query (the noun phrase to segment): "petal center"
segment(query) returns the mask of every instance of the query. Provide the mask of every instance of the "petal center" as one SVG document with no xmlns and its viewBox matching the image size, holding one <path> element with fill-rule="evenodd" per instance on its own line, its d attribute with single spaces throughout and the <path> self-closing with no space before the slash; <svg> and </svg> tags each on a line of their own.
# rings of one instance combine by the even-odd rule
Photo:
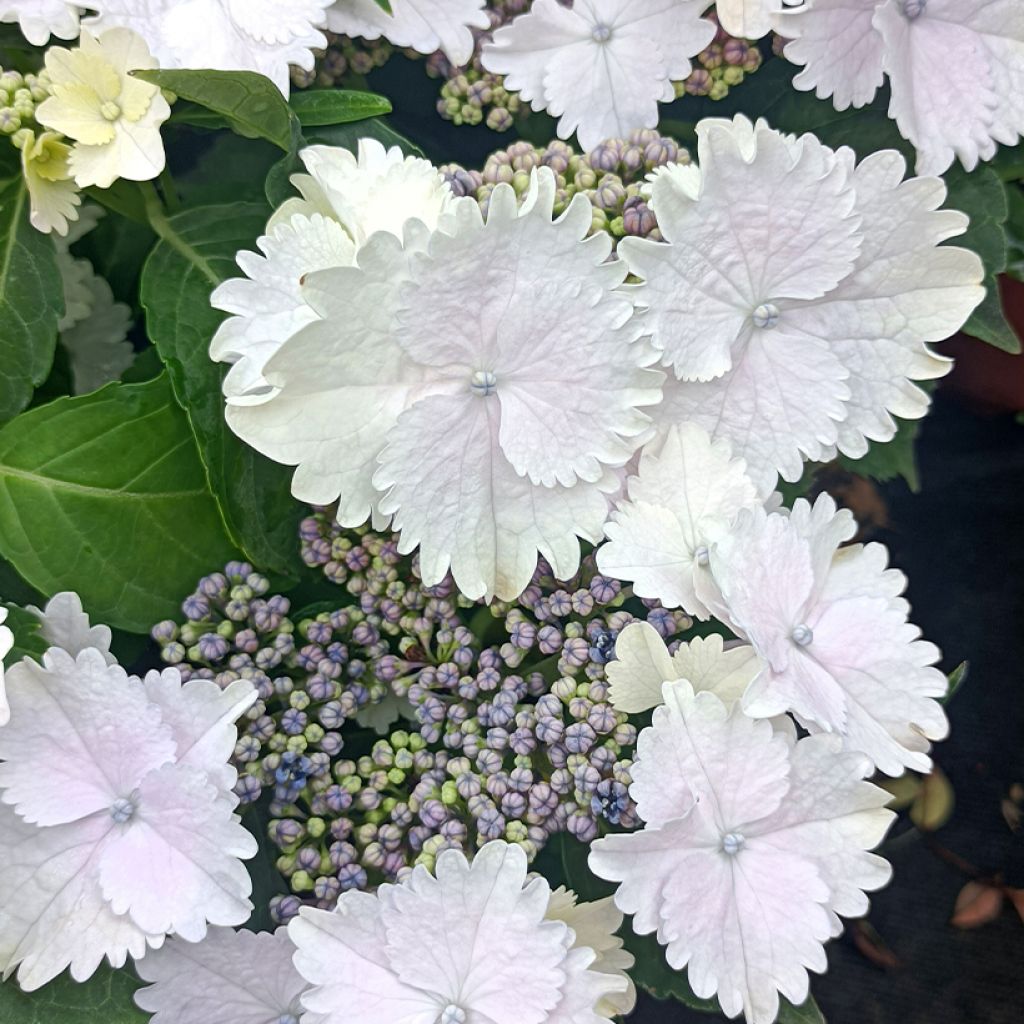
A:
<svg viewBox="0 0 1024 1024">
<path fill-rule="evenodd" d="M 488 397 L 496 393 L 497 387 L 497 377 L 493 372 L 489 371 L 477 370 L 473 375 L 471 379 L 471 390 L 480 397 Z"/>
<path fill-rule="evenodd" d="M 772 329 L 776 327 L 780 318 L 780 312 L 777 306 L 772 303 L 762 303 L 755 308 L 752 315 L 752 319 L 755 326 L 762 329 Z"/>
<path fill-rule="evenodd" d="M 722 835 L 722 851 L 728 855 L 735 856 L 745 845 L 745 837 L 740 833 L 734 832 L 730 832 Z"/>
<path fill-rule="evenodd" d="M 805 624 L 802 623 L 795 626 L 792 631 L 791 636 L 792 641 L 799 646 L 804 647 L 808 646 L 813 640 L 813 631 Z"/>
<path fill-rule="evenodd" d="M 927 0 L 903 0 L 903 13 L 908 20 L 914 20 L 924 12 L 927 5 Z"/>
<path fill-rule="evenodd" d="M 465 1024 L 467 1019 L 466 1012 L 460 1007 L 455 1004 L 448 1004 L 443 1010 L 436 1024 Z"/>
<path fill-rule="evenodd" d="M 106 101 L 101 105 L 100 112 L 103 118 L 108 121 L 115 121 L 120 117 L 122 112 L 120 106 L 116 103 L 112 101 Z"/>
<path fill-rule="evenodd" d="M 125 824 L 133 817 L 136 810 L 136 805 L 130 798 L 119 798 L 110 806 L 110 813 L 111 817 L 116 824 Z"/>
<path fill-rule="evenodd" d="M 612 27 L 604 23 L 597 23 L 592 30 L 592 37 L 594 41 L 602 44 L 607 42 L 611 39 L 612 33 Z"/>
</svg>

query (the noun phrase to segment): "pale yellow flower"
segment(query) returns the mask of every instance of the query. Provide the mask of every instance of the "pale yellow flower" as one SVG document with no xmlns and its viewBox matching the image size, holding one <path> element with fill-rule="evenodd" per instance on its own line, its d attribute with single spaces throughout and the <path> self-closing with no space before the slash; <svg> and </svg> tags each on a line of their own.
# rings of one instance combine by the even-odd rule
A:
<svg viewBox="0 0 1024 1024">
<path fill-rule="evenodd" d="M 95 36 L 83 31 L 78 49 L 51 48 L 46 55 L 46 66 L 50 76 L 52 94 L 36 110 L 38 121 L 76 141 L 70 157 L 70 169 L 78 185 L 108 187 L 118 178 L 144 181 L 159 176 L 165 165 L 165 155 L 159 129 L 171 112 L 158 87 L 131 76 L 130 71 L 157 67 L 144 40 L 130 30 L 118 28 Z"/>
<path fill-rule="evenodd" d="M 22 148 L 22 166 L 30 201 L 30 222 L 38 231 L 67 235 L 69 222 L 77 220 L 80 197 L 69 167 L 70 147 L 56 133 L 47 131 L 37 135 L 29 134 Z"/>
</svg>

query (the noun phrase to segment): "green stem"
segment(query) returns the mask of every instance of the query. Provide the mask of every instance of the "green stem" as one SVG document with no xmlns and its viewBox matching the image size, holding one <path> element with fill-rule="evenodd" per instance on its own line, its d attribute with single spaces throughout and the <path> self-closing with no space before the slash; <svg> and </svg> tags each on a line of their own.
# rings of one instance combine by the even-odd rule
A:
<svg viewBox="0 0 1024 1024">
<path fill-rule="evenodd" d="M 165 204 L 168 212 L 172 215 L 178 212 L 181 207 L 179 194 L 169 168 L 166 164 L 159 178 L 160 187 L 163 194 Z"/>
<path fill-rule="evenodd" d="M 214 287 L 221 283 L 221 278 L 213 269 L 209 262 L 178 233 L 168 219 L 168 212 L 151 182 L 142 182 L 139 187 L 144 200 L 146 214 L 153 231 L 200 271 Z"/>
</svg>

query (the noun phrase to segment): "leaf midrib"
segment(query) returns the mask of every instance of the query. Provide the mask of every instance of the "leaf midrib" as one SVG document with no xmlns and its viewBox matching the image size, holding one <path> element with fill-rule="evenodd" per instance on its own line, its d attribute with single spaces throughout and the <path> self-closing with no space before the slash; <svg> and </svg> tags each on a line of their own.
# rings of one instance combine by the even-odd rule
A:
<svg viewBox="0 0 1024 1024">
<path fill-rule="evenodd" d="M 0 480 L 6 477 L 24 480 L 46 488 L 108 498 L 114 497 L 125 498 L 143 501 L 202 496 L 207 496 L 209 492 L 204 488 L 182 491 L 147 491 L 141 492 L 79 484 L 0 464 Z"/>
</svg>

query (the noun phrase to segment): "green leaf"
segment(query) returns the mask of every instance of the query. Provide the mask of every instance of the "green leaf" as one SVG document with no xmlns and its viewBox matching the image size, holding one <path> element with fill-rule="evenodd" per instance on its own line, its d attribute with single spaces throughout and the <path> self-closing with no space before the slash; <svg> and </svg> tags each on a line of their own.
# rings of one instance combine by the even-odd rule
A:
<svg viewBox="0 0 1024 1024">
<path fill-rule="evenodd" d="M 187 413 L 210 484 L 232 539 L 259 568 L 294 578 L 298 563 L 297 525 L 302 511 L 290 494 L 291 470 L 268 460 L 239 440 L 225 425 L 222 382 L 226 369 L 209 358 L 209 344 L 224 315 L 210 306 L 210 293 L 216 284 L 240 273 L 234 260 L 238 249 L 253 248 L 265 225 L 269 211 L 262 204 L 240 203 L 195 208 L 177 215 L 166 223 L 164 240 L 153 250 L 144 267 L 140 295 L 146 314 L 148 333 L 169 371 L 175 395 Z"/>
<path fill-rule="evenodd" d="M 40 634 L 41 622 L 36 616 L 15 604 L 0 602 L 8 611 L 5 625 L 12 631 L 14 638 L 14 645 L 4 659 L 8 667 L 23 658 L 28 657 L 38 660 L 49 646 Z"/>
<path fill-rule="evenodd" d="M 390 113 L 392 109 L 391 103 L 385 98 L 374 94 L 350 90 L 330 89 L 296 91 L 288 103 L 303 126 L 324 126 L 361 121 Z"/>
<path fill-rule="evenodd" d="M 165 374 L 140 385 L 113 384 L 86 396 L 62 399 L 22 414 L 0 430 L 0 551 L 29 583 L 45 594 L 75 589 L 94 620 L 133 632 L 145 632 L 158 620 L 178 615 L 181 598 L 193 588 L 197 579 L 234 555 L 209 488 L 185 417 L 176 403 Z"/>
<path fill-rule="evenodd" d="M 948 688 L 946 694 L 942 697 L 940 703 L 947 706 L 952 700 L 967 679 L 969 674 L 969 662 L 965 660 L 950 673 L 948 677 Z"/>
<path fill-rule="evenodd" d="M 123 217 L 109 215 L 102 218 L 96 227 L 74 245 L 72 253 L 89 259 L 97 273 L 108 281 L 116 299 L 125 303 L 134 309 L 137 305 L 139 275 L 146 256 L 156 242 L 156 237 L 148 224 L 141 224 Z"/>
<path fill-rule="evenodd" d="M 906 480 L 911 491 L 916 493 L 921 489 L 915 453 L 915 445 L 920 426 L 920 421 L 895 418 L 898 432 L 890 442 L 870 442 L 867 454 L 858 459 L 852 459 L 844 455 L 839 456 L 838 461 L 845 469 L 864 477 L 869 477 L 882 483 L 901 477 Z"/>
<path fill-rule="evenodd" d="M 394 14 L 391 6 L 390 0 L 375 0 L 378 6 L 389 15 Z"/>
<path fill-rule="evenodd" d="M 1006 320 L 1001 307 L 997 276 L 1007 268 L 1008 240 L 1005 227 L 1009 212 L 1005 187 L 996 172 L 988 166 L 981 166 L 969 173 L 957 164 L 946 173 L 945 178 L 949 191 L 947 206 L 967 213 L 971 220 L 967 233 L 953 240 L 952 244 L 963 246 L 977 252 L 984 262 L 986 271 L 985 284 L 988 292 L 985 300 L 963 328 L 967 333 L 1009 353 L 1020 353 L 1021 343 Z"/>
<path fill-rule="evenodd" d="M 47 378 L 53 361 L 57 338 L 57 324 L 64 311 L 63 290 L 52 239 L 34 229 L 29 222 L 29 202 L 23 179 L 19 178 L 0 186 L 0 367 L 0 424 L 29 405 L 34 388 Z"/>
<path fill-rule="evenodd" d="M 265 138 L 287 152 L 290 148 L 292 136 L 292 114 L 280 91 L 269 78 L 250 71 L 184 70 L 148 70 L 133 72 L 136 76 L 170 91 L 180 97 L 222 116 L 233 130 L 248 138 Z"/>
<path fill-rule="evenodd" d="M 133 996 L 141 982 L 127 970 L 114 970 L 104 963 L 86 983 L 74 982 L 66 972 L 42 988 L 31 993 L 22 992 L 13 979 L 0 984 L 0 1024 L 110 1024 L 145 1024 L 150 1016 L 134 1005 Z"/>
<path fill-rule="evenodd" d="M 812 996 L 809 996 L 806 1002 L 797 1007 L 787 1001 L 784 997 L 780 997 L 780 1011 L 777 1024 L 827 1024 L 826 1019 Z"/>
</svg>

